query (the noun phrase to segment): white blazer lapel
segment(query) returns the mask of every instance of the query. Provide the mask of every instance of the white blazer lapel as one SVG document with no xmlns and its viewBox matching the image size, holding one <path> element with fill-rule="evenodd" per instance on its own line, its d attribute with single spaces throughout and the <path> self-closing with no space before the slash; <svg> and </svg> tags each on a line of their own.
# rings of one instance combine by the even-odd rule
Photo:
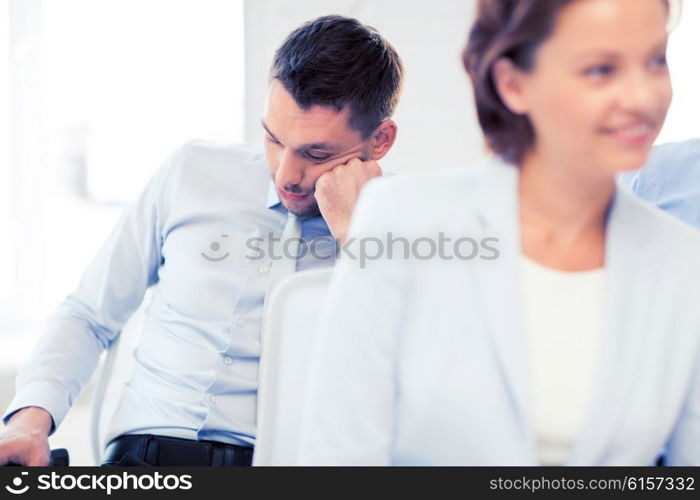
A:
<svg viewBox="0 0 700 500">
<path fill-rule="evenodd" d="M 482 311 L 491 341 L 503 375 L 503 382 L 510 395 L 515 419 L 521 430 L 524 448 L 514 450 L 515 456 L 521 455 L 526 463 L 535 464 L 535 448 L 534 435 L 527 405 L 528 397 L 527 392 L 528 384 L 527 346 L 524 337 L 521 307 L 519 273 L 519 259 L 521 251 L 518 210 L 518 169 L 496 160 L 488 162 L 477 204 L 478 217 L 485 235 L 498 238 L 499 259 L 492 261 L 482 261 L 474 264 Z"/>
<path fill-rule="evenodd" d="M 646 275 L 651 238 L 644 232 L 644 220 L 640 220 L 628 198 L 630 194 L 618 188 L 608 221 L 606 241 L 606 275 L 607 279 L 604 324 L 594 378 L 583 427 L 567 465 L 593 465 L 606 463 L 604 457 L 623 416 L 634 381 L 641 367 L 640 348 L 644 339 L 639 338 L 643 331 L 644 313 L 639 306 L 645 299 L 636 295 L 643 287 L 634 285 L 649 279 Z M 645 306 L 653 308 L 653 303 Z"/>
</svg>

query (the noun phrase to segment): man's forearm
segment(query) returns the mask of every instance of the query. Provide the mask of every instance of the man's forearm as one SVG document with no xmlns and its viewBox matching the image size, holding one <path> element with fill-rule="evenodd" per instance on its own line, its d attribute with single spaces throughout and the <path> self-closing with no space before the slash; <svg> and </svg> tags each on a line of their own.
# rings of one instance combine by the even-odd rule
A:
<svg viewBox="0 0 700 500">
<path fill-rule="evenodd" d="M 18 410 L 30 407 L 39 407 L 50 414 L 48 432 L 52 432 L 52 423 L 59 426 L 73 402 L 94 371 L 104 346 L 93 331 L 96 327 L 90 324 L 90 320 L 64 303 L 61 311 L 49 320 L 46 330 L 35 346 L 29 358 L 19 370 L 16 387 L 17 391 L 5 413 L 5 421 L 9 423 L 8 415 L 12 413 L 10 418 L 14 418 Z M 71 308 L 71 315 L 66 311 Z"/>
</svg>

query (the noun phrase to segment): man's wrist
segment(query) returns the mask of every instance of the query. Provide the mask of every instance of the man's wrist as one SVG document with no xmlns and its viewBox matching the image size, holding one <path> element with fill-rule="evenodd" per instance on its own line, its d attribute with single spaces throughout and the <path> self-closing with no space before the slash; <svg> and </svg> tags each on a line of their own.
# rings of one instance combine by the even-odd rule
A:
<svg viewBox="0 0 700 500">
<path fill-rule="evenodd" d="M 336 224 L 333 228 L 329 227 L 330 232 L 334 239 L 338 242 L 339 246 L 342 246 L 345 242 L 347 236 L 347 232 L 348 224 L 345 223 L 343 227 L 339 227 Z"/>
<path fill-rule="evenodd" d="M 8 425 L 15 424 L 19 424 L 28 426 L 44 434 L 48 435 L 53 425 L 53 419 L 50 413 L 43 408 L 35 406 L 28 406 L 20 409 L 11 416 L 7 423 Z"/>
</svg>

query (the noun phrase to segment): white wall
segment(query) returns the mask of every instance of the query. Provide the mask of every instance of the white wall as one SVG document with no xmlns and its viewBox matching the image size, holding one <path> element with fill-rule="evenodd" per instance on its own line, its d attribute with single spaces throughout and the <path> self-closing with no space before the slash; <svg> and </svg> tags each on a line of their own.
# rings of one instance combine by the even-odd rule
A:
<svg viewBox="0 0 700 500">
<path fill-rule="evenodd" d="M 402 58 L 406 69 L 404 92 L 395 119 L 400 128 L 396 145 L 381 164 L 386 170 L 407 171 L 462 164 L 476 160 L 483 154 L 483 144 L 473 108 L 470 86 L 461 64 L 461 52 L 466 40 L 474 6 L 473 0 L 307 0 L 294 2 L 287 0 L 245 0 L 246 46 L 246 139 L 253 141 L 261 140 L 262 132 L 260 124 L 268 82 L 268 70 L 275 50 L 292 30 L 304 22 L 321 15 L 340 14 L 352 16 L 374 27 L 394 45 Z"/>
</svg>

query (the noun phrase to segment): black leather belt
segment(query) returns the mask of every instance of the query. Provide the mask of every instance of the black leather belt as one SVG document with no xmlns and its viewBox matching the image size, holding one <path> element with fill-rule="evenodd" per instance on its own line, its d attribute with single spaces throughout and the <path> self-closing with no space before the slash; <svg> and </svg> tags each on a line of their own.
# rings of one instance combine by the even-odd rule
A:
<svg viewBox="0 0 700 500">
<path fill-rule="evenodd" d="M 110 442 L 106 449 L 102 466 L 251 466 L 254 448 L 211 441 L 199 441 L 147 434 L 135 434 L 133 435 L 123 435 Z"/>
</svg>

